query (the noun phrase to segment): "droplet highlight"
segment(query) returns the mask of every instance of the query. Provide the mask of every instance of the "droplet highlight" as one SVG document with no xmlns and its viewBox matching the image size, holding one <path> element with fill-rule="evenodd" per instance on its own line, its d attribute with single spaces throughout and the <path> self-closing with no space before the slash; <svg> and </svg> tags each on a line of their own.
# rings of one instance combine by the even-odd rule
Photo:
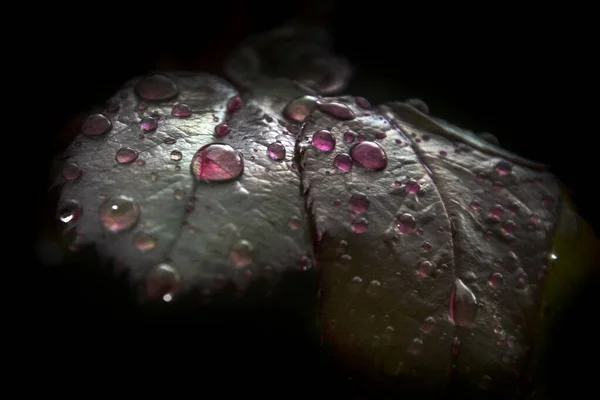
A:
<svg viewBox="0 0 600 400">
<path fill-rule="evenodd" d="M 127 230 L 132 227 L 138 222 L 140 215 L 140 208 L 137 202 L 132 197 L 121 195 L 108 198 L 101 204 L 99 212 L 99 219 L 104 229 L 113 233 L 119 233 Z"/>
</svg>

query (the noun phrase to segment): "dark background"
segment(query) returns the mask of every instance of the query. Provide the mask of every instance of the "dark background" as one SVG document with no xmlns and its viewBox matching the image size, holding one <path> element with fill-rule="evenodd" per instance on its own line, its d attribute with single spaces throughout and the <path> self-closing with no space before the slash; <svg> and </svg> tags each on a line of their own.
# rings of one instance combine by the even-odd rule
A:
<svg viewBox="0 0 600 400">
<path fill-rule="evenodd" d="M 120 87 L 125 80 L 158 68 L 194 69 L 218 73 L 224 57 L 247 35 L 273 28 L 290 19 L 326 25 L 333 35 L 336 51 L 348 57 L 355 70 L 355 78 L 346 92 L 368 98 L 372 103 L 418 97 L 426 101 L 432 114 L 474 131 L 495 133 L 504 147 L 526 157 L 552 165 L 553 172 L 571 189 L 580 213 L 598 230 L 597 195 L 597 150 L 591 143 L 598 132 L 587 106 L 591 79 L 587 72 L 590 50 L 583 20 L 584 10 L 550 9 L 531 9 L 491 4 L 481 9 L 423 3 L 422 8 L 408 2 L 258 1 L 231 0 L 212 3 L 138 3 L 136 9 L 120 3 L 81 3 L 81 7 L 56 5 L 38 11 L 54 15 L 44 22 L 34 40 L 35 52 L 49 54 L 39 58 L 41 76 L 32 79 L 44 105 L 38 115 L 53 134 L 39 135 L 38 165 L 45 165 L 70 142 L 73 122 L 94 105 L 101 104 Z M 79 320 L 89 321 L 95 315 L 70 303 L 70 294 L 61 293 L 68 283 L 65 277 L 51 277 L 39 271 L 34 280 L 33 301 L 29 316 L 34 328 L 51 337 L 37 348 L 58 359 L 82 348 L 79 343 L 100 344 L 104 339 L 89 338 L 90 330 L 73 334 L 71 330 Z M 557 332 L 556 361 L 554 386 L 585 391 L 593 382 L 587 365 L 595 362 L 591 355 L 599 349 L 592 325 L 596 317 L 596 285 L 574 300 L 573 313 L 564 322 L 564 331 Z M 47 202 L 48 177 L 34 184 L 35 219 L 53 214 L 53 205 Z M 84 369 L 94 364 L 95 352 L 76 359 Z M 112 345 L 119 332 L 100 331 Z M 33 233 L 38 234 L 42 227 L 37 221 Z M 183 358 L 173 355 L 173 363 L 181 363 Z M 112 375 L 104 369 L 109 383 Z"/>
</svg>

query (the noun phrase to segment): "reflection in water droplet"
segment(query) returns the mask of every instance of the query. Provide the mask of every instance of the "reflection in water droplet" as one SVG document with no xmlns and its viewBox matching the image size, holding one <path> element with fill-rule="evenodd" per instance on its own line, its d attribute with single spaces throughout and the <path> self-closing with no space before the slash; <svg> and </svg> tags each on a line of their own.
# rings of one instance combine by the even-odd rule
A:
<svg viewBox="0 0 600 400">
<path fill-rule="evenodd" d="M 140 127 L 142 130 L 147 132 L 156 130 L 158 126 L 158 124 L 157 120 L 151 117 L 145 117 L 141 120 L 140 125 Z"/>
<path fill-rule="evenodd" d="M 182 158 L 182 154 L 181 152 L 177 150 L 173 150 L 170 154 L 170 159 L 174 161 L 180 161 Z"/>
<path fill-rule="evenodd" d="M 340 153 L 335 157 L 334 162 L 335 167 L 344 172 L 350 172 L 352 168 L 353 164 L 353 161 L 349 154 L 344 153 Z"/>
<path fill-rule="evenodd" d="M 384 169 L 387 165 L 387 157 L 382 147 L 378 143 L 367 141 L 362 141 L 353 146 L 350 151 L 350 154 L 354 161 L 360 165 L 370 170 L 377 171 Z"/>
<path fill-rule="evenodd" d="M 82 213 L 82 209 L 77 201 L 73 200 L 66 200 L 60 207 L 58 211 L 58 219 L 62 222 L 66 224 L 70 223 L 75 222 Z"/>
<path fill-rule="evenodd" d="M 128 196 L 121 195 L 106 199 L 101 205 L 99 211 L 99 216 L 102 226 L 108 231 L 114 233 L 122 232 L 134 226 L 137 222 L 140 216 L 140 207 L 134 199 Z"/>
<path fill-rule="evenodd" d="M 157 180 L 158 178 L 158 173 L 156 172 L 152 172 L 151 175 L 151 179 L 153 182 Z"/>
<path fill-rule="evenodd" d="M 146 160 L 140 159 L 139 159 L 134 163 L 139 166 L 144 166 L 146 162 L 144 161 Z"/>
<path fill-rule="evenodd" d="M 146 277 L 146 295 L 151 299 L 161 299 L 167 302 L 172 301 L 175 295 L 179 292 L 181 285 L 181 278 L 177 271 L 170 265 L 164 263 L 152 268 L 148 273 Z"/>
<path fill-rule="evenodd" d="M 285 147 L 280 143 L 279 142 L 275 142 L 270 144 L 267 148 L 267 153 L 270 158 L 276 161 L 280 161 L 284 159 L 285 159 L 286 151 Z"/>
<path fill-rule="evenodd" d="M 142 232 L 135 237 L 134 242 L 135 247 L 140 251 L 144 252 L 149 251 L 155 248 L 156 244 L 155 238 L 151 235 L 147 233 Z"/>
<path fill-rule="evenodd" d="M 500 175 L 505 175 L 509 174 L 512 170 L 512 165 L 507 162 L 503 160 L 501 160 L 501 161 L 497 163 L 495 169 L 498 173 Z"/>
<path fill-rule="evenodd" d="M 496 288 L 500 286 L 503 282 L 503 278 L 502 274 L 498 273 L 499 272 L 494 272 L 490 277 L 489 281 L 488 282 L 491 287 Z"/>
<path fill-rule="evenodd" d="M 456 279 L 450 296 L 449 309 L 449 316 L 451 321 L 458 326 L 465 326 L 471 323 L 474 319 L 476 315 L 478 306 L 476 298 L 474 294 L 460 279 Z"/>
<path fill-rule="evenodd" d="M 119 164 L 129 164 L 136 160 L 138 156 L 138 152 L 130 148 L 122 148 L 118 150 L 116 154 L 115 159 Z"/>
<path fill-rule="evenodd" d="M 364 218 L 358 218 L 354 220 L 353 220 L 351 225 L 353 232 L 358 233 L 356 234 L 361 234 L 367 231 L 368 229 L 368 221 Z"/>
<path fill-rule="evenodd" d="M 230 132 L 230 128 L 227 124 L 223 123 L 219 124 L 215 127 L 215 134 L 217 137 L 221 137 L 225 136 Z"/>
<path fill-rule="evenodd" d="M 78 179 L 82 174 L 82 172 L 78 165 L 74 163 L 67 163 L 63 168 L 62 174 L 65 180 L 70 181 L 74 181 Z"/>
<path fill-rule="evenodd" d="M 230 253 L 230 260 L 234 266 L 240 268 L 245 267 L 252 263 L 252 258 L 253 246 L 249 241 L 245 240 L 241 240 L 233 247 Z"/>
<path fill-rule="evenodd" d="M 398 218 L 396 222 L 397 224 L 398 229 L 400 233 L 407 234 L 412 232 L 416 226 L 416 222 L 414 217 L 411 214 L 405 213 L 398 217 Z"/>
<path fill-rule="evenodd" d="M 367 196 L 363 193 L 354 193 L 349 200 L 350 210 L 356 213 L 362 213 L 366 212 L 370 205 L 370 201 Z"/>
<path fill-rule="evenodd" d="M 206 145 L 199 149 L 192 159 L 191 166 L 191 171 L 196 180 L 209 182 L 224 181 L 232 180 L 242 175 L 244 168 L 243 160 L 239 153 L 230 146 L 225 144 L 214 143 Z"/>
<path fill-rule="evenodd" d="M 317 98 L 313 96 L 302 96 L 292 100 L 285 106 L 284 111 L 284 116 L 296 122 L 303 122 L 314 109 L 316 105 Z"/>
<path fill-rule="evenodd" d="M 176 96 L 178 92 L 175 82 L 163 75 L 156 74 L 142 78 L 135 86 L 135 93 L 141 98 L 148 101 L 162 101 L 170 99 Z"/>
<path fill-rule="evenodd" d="M 191 108 L 186 104 L 182 103 L 178 104 L 177 104 L 172 108 L 171 115 L 175 117 L 179 117 L 182 118 L 191 116 L 192 112 Z"/>
<path fill-rule="evenodd" d="M 82 125 L 81 129 L 81 133 L 88 136 L 93 136 L 102 135 L 108 132 L 112 128 L 112 124 L 109 119 L 105 116 L 101 114 L 95 114 L 88 116 Z"/>
<path fill-rule="evenodd" d="M 319 130 L 313 134 L 312 141 L 313 146 L 322 151 L 332 151 L 335 147 L 336 142 L 334 136 L 327 130 Z"/>
<path fill-rule="evenodd" d="M 351 120 L 355 118 L 355 115 L 351 109 L 345 104 L 332 102 L 328 103 L 320 101 L 317 101 L 317 108 L 324 113 L 329 115 L 339 120 Z"/>
<path fill-rule="evenodd" d="M 412 194 L 413 194 L 417 193 L 420 189 L 420 185 L 417 181 L 413 179 L 409 179 L 406 183 L 405 189 L 407 193 Z"/>
</svg>

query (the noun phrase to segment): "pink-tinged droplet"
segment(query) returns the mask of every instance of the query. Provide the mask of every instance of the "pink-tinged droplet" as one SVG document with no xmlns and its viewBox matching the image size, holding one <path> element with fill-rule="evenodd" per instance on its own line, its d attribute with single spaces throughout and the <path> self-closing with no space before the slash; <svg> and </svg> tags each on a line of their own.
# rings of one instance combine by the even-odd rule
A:
<svg viewBox="0 0 600 400">
<path fill-rule="evenodd" d="M 422 246 L 423 250 L 428 251 L 431 249 L 431 245 L 430 242 L 426 241 L 422 244 Z"/>
<path fill-rule="evenodd" d="M 215 128 L 215 135 L 219 137 L 222 137 L 227 135 L 230 131 L 230 127 L 225 123 L 220 123 L 222 124 L 218 124 Z"/>
<path fill-rule="evenodd" d="M 475 318 L 477 311 L 477 307 L 478 307 L 476 298 L 474 294 L 460 279 L 456 279 L 450 296 L 449 307 L 449 316 L 451 321 L 458 326 L 465 326 L 471 323 Z"/>
<path fill-rule="evenodd" d="M 330 103 L 319 101 L 318 100 L 316 104 L 318 109 L 322 112 L 331 116 L 339 120 L 351 120 L 355 118 L 355 115 L 351 109 L 347 105 L 340 103 L 332 102 Z"/>
<path fill-rule="evenodd" d="M 191 116 L 192 112 L 191 108 L 186 104 L 182 103 L 178 103 L 180 104 L 177 104 L 172 108 L 171 115 L 176 117 L 180 117 L 182 118 Z"/>
<path fill-rule="evenodd" d="M 369 141 L 363 141 L 353 146 L 350 151 L 350 154 L 354 161 L 360 165 L 370 170 L 377 171 L 385 169 L 387 166 L 387 156 L 384 150 L 379 144 Z"/>
<path fill-rule="evenodd" d="M 286 128 L 288 132 L 293 135 L 297 135 L 300 131 L 300 127 L 296 125 L 290 124 Z"/>
<path fill-rule="evenodd" d="M 340 170 L 344 172 L 350 172 L 352 168 L 353 164 L 353 161 L 349 154 L 344 153 L 340 153 L 335 157 L 334 161 L 334 165 Z"/>
<path fill-rule="evenodd" d="M 77 164 L 73 163 L 67 163 L 63 168 L 62 174 L 64 179 L 68 181 L 74 181 L 78 179 L 82 174 L 82 171 Z"/>
<path fill-rule="evenodd" d="M 93 136 L 102 135 L 108 132 L 112 128 L 112 124 L 110 120 L 105 116 L 101 114 L 92 114 L 86 118 L 82 125 L 81 129 L 81 133 L 88 136 Z"/>
<path fill-rule="evenodd" d="M 353 220 L 351 226 L 354 233 L 360 234 L 365 233 L 368 229 L 368 221 L 364 218 L 360 217 L 362 218 L 357 218 Z"/>
<path fill-rule="evenodd" d="M 366 140 L 366 136 L 364 134 L 361 134 L 357 135 L 357 141 L 360 142 L 364 142 Z"/>
<path fill-rule="evenodd" d="M 503 277 L 501 273 L 495 272 L 493 273 L 492 273 L 489 279 L 488 284 L 493 288 L 498 288 L 503 282 Z"/>
<path fill-rule="evenodd" d="M 254 249 L 252 245 L 249 241 L 245 240 L 241 240 L 235 244 L 230 253 L 230 258 L 231 262 L 235 267 L 240 268 L 245 267 L 249 265 L 253 262 L 252 255 Z"/>
<path fill-rule="evenodd" d="M 375 135 L 376 139 L 377 139 L 381 140 L 386 138 L 387 136 L 388 135 L 384 132 L 377 132 Z"/>
<path fill-rule="evenodd" d="M 337 199 L 333 201 L 332 204 L 334 208 L 339 208 L 341 206 L 342 202 L 341 200 Z"/>
<path fill-rule="evenodd" d="M 170 159 L 174 161 L 179 161 L 181 160 L 183 156 L 182 152 L 177 150 L 173 150 L 170 154 Z"/>
<path fill-rule="evenodd" d="M 144 102 L 140 102 L 137 106 L 137 109 L 141 111 L 143 111 L 147 109 L 148 108 L 148 104 Z"/>
<path fill-rule="evenodd" d="M 303 122 L 310 114 L 314 109 L 316 105 L 317 99 L 316 97 L 307 95 L 294 99 L 288 103 L 284 109 L 284 116 L 296 122 Z"/>
<path fill-rule="evenodd" d="M 472 210 L 476 210 L 480 209 L 481 206 L 478 200 L 472 200 L 470 206 Z"/>
<path fill-rule="evenodd" d="M 119 103 L 113 100 L 111 100 L 107 102 L 105 106 L 105 110 L 109 113 L 115 113 L 119 111 L 120 107 Z"/>
<path fill-rule="evenodd" d="M 181 278 L 178 272 L 169 264 L 160 264 L 150 269 L 146 277 L 146 294 L 149 299 L 157 300 L 161 299 L 166 302 L 170 302 L 179 291 L 181 286 Z"/>
<path fill-rule="evenodd" d="M 536 224 L 540 222 L 540 218 L 538 214 L 534 213 L 529 217 L 529 222 L 533 224 Z"/>
<path fill-rule="evenodd" d="M 216 143 L 206 145 L 200 148 L 194 156 L 191 163 L 191 169 L 192 173 L 197 180 L 209 182 L 228 181 L 237 178 L 243 173 L 244 167 L 243 160 L 239 153 L 230 146 L 226 144 L 220 144 Z"/>
<path fill-rule="evenodd" d="M 326 151 L 327 152 L 332 151 L 335 147 L 336 143 L 335 138 L 328 130 L 319 130 L 313 134 L 312 141 L 313 146 L 322 151 Z"/>
<path fill-rule="evenodd" d="M 362 97 L 357 96 L 355 99 L 358 106 L 363 109 L 368 110 L 372 109 L 372 107 L 368 100 Z"/>
<path fill-rule="evenodd" d="M 100 206 L 99 211 L 99 219 L 104 229 L 112 233 L 120 233 L 132 227 L 138 222 L 140 215 L 140 208 L 137 202 L 132 197 L 121 195 L 106 199 Z"/>
<path fill-rule="evenodd" d="M 504 160 L 501 160 L 496 164 L 495 169 L 499 175 L 507 175 L 512 171 L 512 167 L 511 164 Z"/>
<path fill-rule="evenodd" d="M 349 202 L 350 210 L 356 213 L 362 213 L 366 212 L 370 205 L 370 201 L 367 196 L 363 193 L 354 193 L 350 198 Z"/>
<path fill-rule="evenodd" d="M 554 202 L 554 200 L 552 198 L 548 197 L 544 197 L 542 201 L 542 203 L 545 207 L 549 208 L 553 206 Z"/>
<path fill-rule="evenodd" d="M 279 142 L 275 142 L 270 144 L 267 148 L 267 153 L 270 158 L 276 161 L 280 161 L 284 159 L 285 159 L 286 154 L 286 150 L 284 146 Z"/>
<path fill-rule="evenodd" d="M 168 138 L 165 138 L 163 142 L 168 145 L 172 145 L 176 143 L 176 139 L 170 137 L 166 137 Z"/>
<path fill-rule="evenodd" d="M 130 148 L 126 147 L 119 149 L 116 154 L 115 159 L 119 164 L 129 164 L 133 162 L 137 159 L 138 155 L 138 152 Z"/>
<path fill-rule="evenodd" d="M 73 200 L 68 200 L 62 204 L 58 210 L 58 218 L 62 223 L 67 224 L 75 222 L 81 214 L 83 210 L 77 201 Z"/>
<path fill-rule="evenodd" d="M 144 166 L 146 164 L 145 160 L 141 159 L 137 159 L 139 160 L 136 160 L 135 164 L 138 166 Z"/>
<path fill-rule="evenodd" d="M 147 132 L 156 130 L 158 126 L 158 123 L 156 119 L 151 117 L 145 117 L 141 120 L 140 125 L 140 127 L 142 130 Z"/>
<path fill-rule="evenodd" d="M 420 189 L 420 185 L 417 181 L 413 179 L 409 179 L 406 183 L 405 188 L 406 192 L 410 194 L 417 194 Z"/>
<path fill-rule="evenodd" d="M 141 98 L 148 101 L 161 101 L 168 100 L 174 97 L 178 94 L 178 88 L 174 81 L 163 75 L 155 74 L 143 78 L 135 85 L 135 93 Z"/>
<path fill-rule="evenodd" d="M 496 218 L 500 218 L 502 217 L 504 213 L 504 209 L 502 205 L 497 204 L 493 206 L 492 206 L 490 210 L 490 213 L 492 217 Z"/>
<path fill-rule="evenodd" d="M 443 150 L 442 150 L 438 152 L 440 153 L 439 154 L 442 156 L 447 156 L 447 152 Z"/>
<path fill-rule="evenodd" d="M 234 96 L 230 98 L 229 98 L 226 105 L 227 111 L 231 113 L 235 112 L 241 109 L 242 105 L 242 101 L 240 97 L 238 96 Z"/>
<path fill-rule="evenodd" d="M 516 224 L 515 222 L 511 220 L 508 220 L 504 222 L 502 226 L 502 229 L 504 233 L 509 235 L 513 233 L 516 229 Z"/>
<path fill-rule="evenodd" d="M 424 234 L 424 230 L 422 228 L 418 228 L 416 231 L 417 235 L 422 236 Z"/>
<path fill-rule="evenodd" d="M 431 275 L 433 271 L 433 266 L 431 262 L 429 261 L 422 261 L 419 265 L 417 269 L 417 274 L 422 277 L 426 277 L 431 276 Z"/>
<path fill-rule="evenodd" d="M 134 244 L 137 249 L 142 252 L 146 252 L 151 250 L 156 247 L 156 239 L 152 235 L 148 233 L 142 232 L 137 235 L 134 239 Z"/>
<path fill-rule="evenodd" d="M 354 142 L 356 137 L 355 136 L 353 132 L 346 132 L 343 134 L 343 138 L 344 142 L 348 143 L 352 143 Z"/>
<path fill-rule="evenodd" d="M 416 226 L 416 222 L 414 217 L 411 214 L 405 213 L 398 217 L 396 223 L 399 231 L 403 234 L 407 234 L 412 232 Z"/>
</svg>

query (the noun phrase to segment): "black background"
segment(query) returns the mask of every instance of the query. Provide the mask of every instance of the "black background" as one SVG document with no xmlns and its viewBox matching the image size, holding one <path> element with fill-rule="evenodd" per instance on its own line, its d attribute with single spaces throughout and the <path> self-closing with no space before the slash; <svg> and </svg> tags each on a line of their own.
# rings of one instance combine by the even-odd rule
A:
<svg viewBox="0 0 600 400">
<path fill-rule="evenodd" d="M 49 165 L 50 159 L 70 142 L 71 122 L 97 104 L 101 104 L 120 87 L 125 80 L 157 68 L 194 69 L 218 73 L 224 57 L 247 35 L 271 29 L 292 18 L 326 25 L 333 35 L 336 51 L 348 57 L 355 70 L 355 78 L 346 92 L 368 98 L 372 103 L 418 97 L 426 101 L 432 114 L 477 132 L 487 131 L 496 134 L 503 146 L 523 156 L 551 165 L 554 172 L 572 191 L 580 213 L 598 230 L 596 162 L 596 149 L 592 143 L 597 130 L 588 109 L 591 80 L 587 72 L 589 53 L 588 37 L 581 29 L 583 12 L 563 9 L 530 9 L 491 4 L 483 8 L 447 6 L 424 2 L 420 8 L 408 3 L 289 1 L 285 2 L 228 0 L 214 3 L 140 3 L 134 8 L 124 4 L 81 3 L 81 7 L 55 5 L 39 12 L 54 16 L 40 25 L 34 41 L 34 53 L 40 54 L 39 77 L 33 82 L 45 105 L 38 115 L 53 134 L 36 131 L 38 165 Z M 72 352 L 77 352 L 86 340 L 95 346 L 104 339 L 89 337 L 90 330 L 71 332 L 77 321 L 94 319 L 94 314 L 69 303 L 69 295 L 61 293 L 67 284 L 64 277 L 51 277 L 41 272 L 33 280 L 34 294 L 29 319 L 33 326 L 52 338 L 35 348 L 58 361 Z M 592 325 L 596 318 L 594 290 L 582 293 L 559 335 L 556 360 L 554 388 L 587 390 L 593 382 L 590 376 L 591 352 L 599 349 Z M 50 177 L 34 185 L 35 218 L 53 215 L 53 207 L 45 197 Z M 84 370 L 93 367 L 96 352 L 76 358 Z M 107 364 L 102 380 L 110 383 L 113 377 Z M 173 363 L 195 362 L 178 355 L 173 357 Z M 101 330 L 102 335 L 111 335 L 110 344 L 118 332 Z M 42 230 L 41 220 L 36 219 L 34 235 Z M 102 356 L 102 364 L 111 361 Z"/>
</svg>

